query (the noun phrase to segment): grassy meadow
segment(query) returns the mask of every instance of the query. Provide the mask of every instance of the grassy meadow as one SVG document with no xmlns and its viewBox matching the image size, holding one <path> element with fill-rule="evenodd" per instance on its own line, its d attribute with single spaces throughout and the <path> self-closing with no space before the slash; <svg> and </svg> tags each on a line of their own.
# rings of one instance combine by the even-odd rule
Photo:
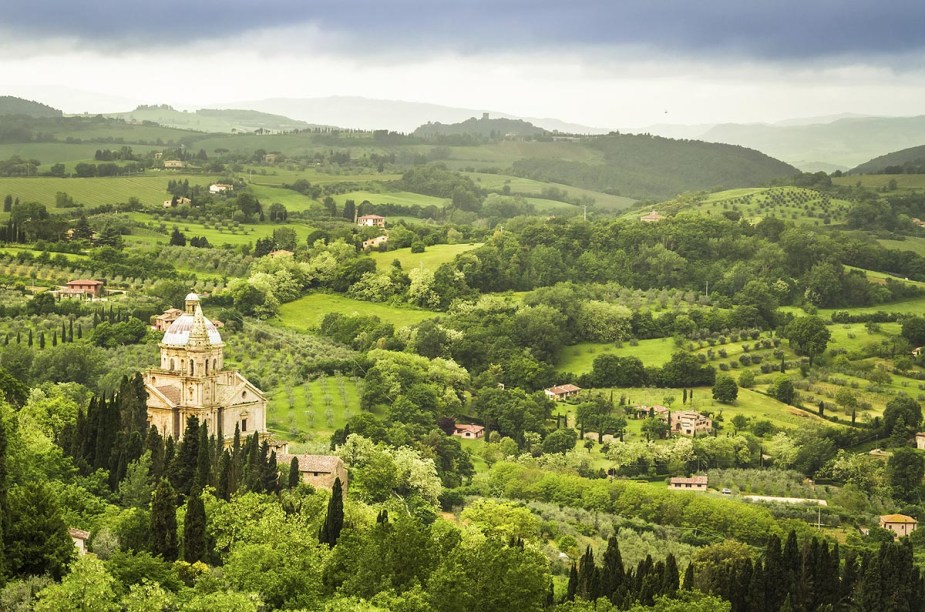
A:
<svg viewBox="0 0 925 612">
<path fill-rule="evenodd" d="M 372 252 L 371 256 L 376 262 L 379 269 L 387 268 L 393 261 L 397 260 L 401 263 L 402 269 L 407 270 L 420 267 L 430 270 L 434 270 L 444 263 L 452 262 L 457 255 L 479 247 L 482 243 L 473 243 L 469 244 L 444 244 L 428 246 L 423 253 L 411 253 L 410 247 L 383 252 Z"/>
<path fill-rule="evenodd" d="M 292 302 L 284 304 L 280 309 L 279 320 L 282 325 L 298 331 L 311 331 L 317 329 L 325 315 L 332 312 L 347 314 L 370 315 L 378 316 L 383 322 L 393 324 L 396 328 L 416 323 L 430 318 L 439 317 L 439 313 L 424 310 L 356 300 L 337 294 L 312 293 Z"/>
</svg>

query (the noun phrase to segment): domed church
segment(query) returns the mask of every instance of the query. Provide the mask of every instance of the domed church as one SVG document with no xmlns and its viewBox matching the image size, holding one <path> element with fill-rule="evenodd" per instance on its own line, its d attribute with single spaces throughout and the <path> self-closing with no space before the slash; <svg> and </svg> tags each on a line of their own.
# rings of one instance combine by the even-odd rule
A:
<svg viewBox="0 0 925 612">
<path fill-rule="evenodd" d="M 179 441 L 182 437 L 188 416 L 195 415 L 211 434 L 220 439 L 232 438 L 237 425 L 243 437 L 255 432 L 266 433 L 266 413 L 267 401 L 263 393 L 236 370 L 224 368 L 223 359 L 223 342 L 216 326 L 203 315 L 199 298 L 194 292 L 186 296 L 184 313 L 171 324 L 159 345 L 161 353 L 160 367 L 148 370 L 144 375 L 145 387 L 148 395 L 147 410 L 149 424 L 155 427 L 163 437 L 172 436 Z"/>
</svg>

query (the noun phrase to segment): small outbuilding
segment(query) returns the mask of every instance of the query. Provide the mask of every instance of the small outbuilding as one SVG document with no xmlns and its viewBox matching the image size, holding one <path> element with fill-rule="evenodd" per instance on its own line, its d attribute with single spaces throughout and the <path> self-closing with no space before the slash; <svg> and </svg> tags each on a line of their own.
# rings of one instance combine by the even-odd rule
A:
<svg viewBox="0 0 925 612">
<path fill-rule="evenodd" d="M 297 459 L 302 482 L 306 483 L 318 488 L 333 489 L 335 479 L 340 478 L 344 491 L 348 486 L 348 477 L 345 465 L 339 457 L 327 455 L 310 455 L 306 454 L 292 455 L 280 452 L 277 456 L 277 464 L 283 466 L 289 466 L 293 458 Z"/>
<path fill-rule="evenodd" d="M 74 545 L 78 552 L 78 555 L 83 555 L 87 553 L 87 546 L 86 544 L 90 537 L 90 533 L 86 531 L 74 528 L 69 528 L 68 532 L 73 541 Z"/>
</svg>

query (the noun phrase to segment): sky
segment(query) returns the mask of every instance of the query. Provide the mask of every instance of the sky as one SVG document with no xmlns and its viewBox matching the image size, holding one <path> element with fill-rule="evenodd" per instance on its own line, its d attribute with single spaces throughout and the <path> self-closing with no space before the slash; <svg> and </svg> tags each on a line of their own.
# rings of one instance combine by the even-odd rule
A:
<svg viewBox="0 0 925 612">
<path fill-rule="evenodd" d="M 518 0 L 132 0 L 4 0 L 0 32 L 0 93 L 36 99 L 70 112 L 128 111 L 140 102 L 190 108 L 268 98 L 309 98 L 344 95 L 433 103 L 534 117 L 551 117 L 597 127 L 775 121 L 846 113 L 891 116 L 921 114 L 925 97 L 925 2 L 904 0 Z"/>
</svg>

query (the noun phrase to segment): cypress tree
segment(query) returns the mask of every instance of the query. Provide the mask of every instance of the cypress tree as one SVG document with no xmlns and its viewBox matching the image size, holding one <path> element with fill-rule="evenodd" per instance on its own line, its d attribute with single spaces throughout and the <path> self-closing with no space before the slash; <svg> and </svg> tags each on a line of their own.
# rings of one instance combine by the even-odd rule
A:
<svg viewBox="0 0 925 612">
<path fill-rule="evenodd" d="M 176 455 L 176 445 L 173 437 L 169 435 L 166 439 L 164 450 L 164 461 L 163 463 L 165 472 L 173 465 Z"/>
<path fill-rule="evenodd" d="M 279 493 L 279 470 L 276 463 L 276 451 L 270 451 L 270 456 L 267 461 L 263 466 L 263 472 L 261 476 L 262 481 L 260 487 L 264 493 Z"/>
<path fill-rule="evenodd" d="M 69 319 L 68 342 L 73 342 L 74 340 L 74 322 L 73 318 Z"/>
<path fill-rule="evenodd" d="M 57 330 L 54 330 L 53 333 L 52 341 L 52 345 L 53 347 L 57 346 L 58 342 Z"/>
<path fill-rule="evenodd" d="M 78 323 L 77 331 L 77 335 L 78 339 L 82 339 L 83 334 L 82 329 L 82 324 L 80 323 Z"/>
<path fill-rule="evenodd" d="M 34 346 L 33 345 L 33 332 L 31 328 L 30 328 L 28 332 L 28 340 L 27 345 L 30 347 Z"/>
<path fill-rule="evenodd" d="M 231 483 L 232 461 L 230 453 L 227 450 L 223 452 L 220 462 L 219 474 L 217 484 L 217 495 L 226 501 L 230 500 L 232 494 Z"/>
<path fill-rule="evenodd" d="M 60 333 L 62 343 L 65 343 L 67 335 L 66 330 L 66 325 L 65 321 L 62 320 L 61 325 L 61 335 Z"/>
<path fill-rule="evenodd" d="M 297 457 L 293 457 L 290 463 L 290 466 L 288 480 L 288 488 L 291 489 L 296 488 L 300 480 L 300 475 L 298 459 Z"/>
<path fill-rule="evenodd" d="M 183 545 L 183 557 L 186 562 L 193 563 L 202 560 L 206 551 L 206 517 L 204 505 L 199 490 L 189 496 L 184 524 Z"/>
<path fill-rule="evenodd" d="M 151 531 L 153 540 L 152 553 L 161 557 L 166 561 L 176 561 L 178 553 L 176 507 L 177 503 L 177 497 L 173 488 L 167 479 L 161 479 L 153 495 L 151 506 Z"/>
<path fill-rule="evenodd" d="M 200 426 L 199 432 L 198 452 L 196 462 L 196 473 L 193 488 L 199 490 L 211 484 L 212 455 L 208 433 L 205 426 Z"/>
<path fill-rule="evenodd" d="M 163 440 L 160 435 L 156 427 L 149 427 L 147 437 L 145 443 L 145 448 L 151 455 L 150 479 L 153 483 L 160 479 L 164 472 L 165 449 Z"/>
<path fill-rule="evenodd" d="M 45 348 L 45 344 L 46 344 L 44 331 L 40 331 L 39 334 L 39 349 L 41 350 Z M 30 334 L 31 336 L 31 331 Z"/>
<path fill-rule="evenodd" d="M 186 428 L 175 457 L 173 465 L 170 470 L 171 482 L 179 494 L 185 495 L 189 494 L 196 478 L 199 452 L 199 430 L 200 426 L 198 417 L 191 415 L 187 419 Z"/>
<path fill-rule="evenodd" d="M 759 559 L 755 564 L 752 573 L 750 582 L 748 586 L 746 602 L 746 609 L 750 612 L 763 612 L 767 609 L 765 596 L 766 590 L 765 575 L 762 562 Z"/>
<path fill-rule="evenodd" d="M 576 594 L 577 596 L 589 601 L 594 601 L 596 595 L 593 590 L 594 576 L 596 569 L 592 548 L 589 545 L 579 562 L 578 569 L 578 580 Z"/>
<path fill-rule="evenodd" d="M 565 598 L 565 601 L 574 601 L 577 590 L 578 582 L 578 573 L 574 561 L 571 565 Z"/>
<path fill-rule="evenodd" d="M 690 562 L 686 569 L 682 586 L 683 590 L 690 591 L 694 589 L 694 571 L 693 562 Z"/>
<path fill-rule="evenodd" d="M 676 560 L 673 554 L 669 553 L 666 558 L 661 591 L 661 595 L 672 596 L 677 592 L 679 586 L 679 571 Z"/>
<path fill-rule="evenodd" d="M 764 566 L 765 582 L 766 586 L 765 597 L 767 608 L 771 610 L 778 610 L 782 606 L 788 590 L 787 580 L 787 572 L 784 563 L 779 536 L 774 535 L 769 538 L 766 548 Z"/>
<path fill-rule="evenodd" d="M 329 500 L 325 520 L 320 529 L 319 536 L 319 541 L 332 547 L 336 545 L 339 536 L 343 527 L 344 516 L 343 505 L 342 484 L 338 476 L 334 482 L 331 498 Z"/>
<path fill-rule="evenodd" d="M 601 595 L 613 601 L 613 597 L 618 588 L 624 584 L 625 576 L 621 552 L 619 548 L 617 536 L 614 535 L 609 538 L 607 547 L 603 557 L 603 565 L 601 569 Z"/>
</svg>

